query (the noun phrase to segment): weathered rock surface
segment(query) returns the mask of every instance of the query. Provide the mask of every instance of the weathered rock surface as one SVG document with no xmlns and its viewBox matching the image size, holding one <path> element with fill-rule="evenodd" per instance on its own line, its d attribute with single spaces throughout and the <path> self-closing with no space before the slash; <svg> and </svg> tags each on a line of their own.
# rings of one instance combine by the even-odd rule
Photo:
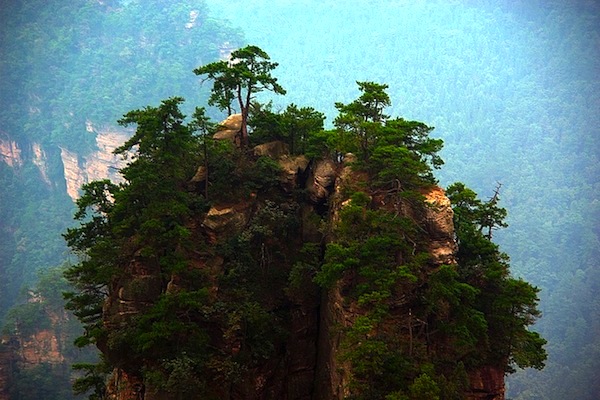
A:
<svg viewBox="0 0 600 400">
<path fill-rule="evenodd" d="M 456 263 L 455 255 L 457 250 L 457 245 L 455 241 L 453 220 L 454 214 L 450 201 L 446 196 L 443 189 L 434 186 L 422 191 L 425 201 L 430 206 L 425 209 L 424 223 L 423 224 L 428 233 L 430 239 L 428 243 L 429 251 L 432 257 L 432 262 L 436 265 Z"/>
<path fill-rule="evenodd" d="M 61 339 L 56 336 L 56 333 L 50 330 L 44 330 L 33 333 L 34 334 L 26 338 L 21 338 L 20 343 L 20 350 L 21 362 L 32 366 L 44 363 L 55 364 L 59 364 L 63 363 L 65 359 L 62 353 L 64 343 L 61 343 Z"/>
<path fill-rule="evenodd" d="M 264 156 L 276 159 L 289 155 L 289 145 L 283 142 L 279 141 L 270 142 L 258 145 L 253 148 L 253 152 L 255 156 Z"/>
<path fill-rule="evenodd" d="M 88 131 L 96 133 L 96 139 L 97 151 L 91 153 L 85 157 L 78 156 L 80 155 L 61 147 L 61 157 L 64 169 L 64 175 L 68 194 L 75 201 L 79 196 L 79 190 L 82 185 L 95 180 L 109 179 L 117 183 L 122 181 L 122 178 L 117 171 L 125 166 L 125 161 L 119 156 L 114 155 L 113 151 L 124 143 L 129 138 L 129 133 L 125 131 L 107 127 L 96 130 L 89 123 Z"/>
<path fill-rule="evenodd" d="M 65 328 L 68 324 L 69 316 L 64 310 L 56 310 L 44 309 L 50 322 L 50 326 L 36 329 L 30 332 L 22 332 L 17 324 L 11 329 L 11 333 L 0 337 L 0 400 L 10 400 L 14 399 L 17 381 L 22 378 L 27 372 L 43 366 L 49 367 L 45 372 L 63 377 L 66 372 L 65 384 L 68 380 L 69 369 L 68 365 L 73 363 L 72 340 L 68 335 Z M 37 298 L 29 301 L 41 301 Z M 48 379 L 54 377 L 49 375 Z"/>
<path fill-rule="evenodd" d="M 281 187 L 289 194 L 301 183 L 301 176 L 306 170 L 309 164 L 308 158 L 303 155 L 291 156 L 289 149 L 289 145 L 281 141 L 274 141 L 258 145 L 253 148 L 253 154 L 258 157 L 262 156 L 271 158 L 277 161 L 282 171 L 280 178 Z"/>
<path fill-rule="evenodd" d="M 75 200 L 75 199 L 79 198 L 79 188 L 85 183 L 87 179 L 82 163 L 80 163 L 79 156 L 75 153 L 61 147 L 61 159 L 62 159 L 64 175 L 66 183 L 67 192 L 70 197 Z"/>
<path fill-rule="evenodd" d="M 23 160 L 21 150 L 16 142 L 10 139 L 8 135 L 0 133 L 0 160 L 6 164 L 11 167 L 17 167 L 23 165 Z"/>
<path fill-rule="evenodd" d="M 89 120 L 86 124 L 86 130 L 96 136 L 96 144 L 97 150 L 83 156 L 64 148 L 60 148 L 60 159 L 62 163 L 67 194 L 74 200 L 78 199 L 80 186 L 93 180 L 110 179 L 114 182 L 121 182 L 122 178 L 118 172 L 119 169 L 125 166 L 125 161 L 119 156 L 114 155 L 113 151 L 127 140 L 130 135 L 127 131 L 111 127 L 103 127 L 96 129 Z M 58 149 L 44 149 L 40 144 L 35 142 L 24 145 L 23 150 L 20 145 L 10 138 L 8 134 L 0 132 L 0 161 L 14 168 L 18 168 L 31 161 L 38 169 L 43 182 L 50 186 L 62 186 L 52 181 L 53 178 L 49 176 L 49 153 L 52 157 L 58 153 Z"/>
<path fill-rule="evenodd" d="M 220 124 L 220 128 L 218 130 L 213 136 L 214 139 L 221 140 L 227 140 L 234 141 L 239 134 L 241 130 L 242 116 L 241 114 L 232 114 L 224 121 Z"/>
<path fill-rule="evenodd" d="M 11 139 L 8 134 L 0 132 L 0 162 L 2 162 L 13 168 L 19 168 L 25 164 L 28 160 L 24 153 L 26 153 L 28 149 L 24 152 L 21 148 L 18 143 Z M 48 158 L 46 153 L 39 143 L 34 142 L 29 145 L 31 154 L 31 162 L 38 168 L 41 177 L 45 184 L 52 185 L 52 183 L 48 175 Z"/>
<path fill-rule="evenodd" d="M 224 235 L 231 236 L 236 233 L 239 233 L 248 222 L 251 210 L 248 203 L 242 203 L 232 206 L 213 206 L 208 212 L 201 224 L 206 228 L 211 231 L 212 234 L 221 236 Z"/>
<path fill-rule="evenodd" d="M 281 184 L 284 190 L 289 193 L 294 189 L 299 186 L 301 180 L 300 177 L 306 170 L 309 164 L 309 160 L 303 155 L 295 156 L 283 155 L 278 160 L 279 165 L 282 170 L 282 175 L 280 179 Z"/>
<path fill-rule="evenodd" d="M 137 254 L 130 262 L 127 268 L 128 275 L 119 279 L 114 283 L 113 292 L 113 296 L 108 297 L 103 307 L 103 315 L 104 323 L 107 327 L 116 328 L 120 327 L 128 323 L 131 317 L 138 314 L 149 307 L 159 297 L 162 292 L 162 282 L 160 276 L 160 271 L 154 260 L 145 259 Z"/>
<path fill-rule="evenodd" d="M 195 174 L 190 181 L 190 183 L 194 184 L 203 182 L 207 179 L 208 175 L 208 171 L 206 167 L 204 166 L 199 166 Z"/>
<path fill-rule="evenodd" d="M 122 369 L 116 369 L 110 378 L 109 382 L 107 383 L 106 394 L 107 400 L 149 400 L 153 398 L 150 396 L 145 396 L 144 386 L 139 378 L 134 375 L 136 374 L 129 374 Z M 157 397 L 156 400 L 160 400 Z"/>
<path fill-rule="evenodd" d="M 484 367 L 469 376 L 471 386 L 471 390 L 466 395 L 466 400 L 504 400 L 505 396 L 505 392 L 504 371 L 498 368 L 490 367 Z"/>
<path fill-rule="evenodd" d="M 318 160 L 315 164 L 308 179 L 307 188 L 311 200 L 315 203 L 323 202 L 330 196 L 333 191 L 336 178 L 338 174 L 336 163 L 332 160 L 327 159 L 323 160 Z"/>
<path fill-rule="evenodd" d="M 33 143 L 32 146 L 33 158 L 32 160 L 33 164 L 37 166 L 43 180 L 47 185 L 52 185 L 51 181 L 48 174 L 48 159 L 46 153 L 39 143 Z"/>
</svg>

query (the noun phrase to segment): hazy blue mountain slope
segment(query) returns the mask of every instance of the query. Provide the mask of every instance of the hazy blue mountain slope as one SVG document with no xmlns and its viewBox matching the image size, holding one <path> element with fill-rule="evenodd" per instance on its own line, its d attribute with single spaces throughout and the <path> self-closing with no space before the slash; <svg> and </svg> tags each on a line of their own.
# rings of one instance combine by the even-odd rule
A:
<svg viewBox="0 0 600 400">
<path fill-rule="evenodd" d="M 116 125 L 116 120 L 133 108 L 157 103 L 166 97 L 178 95 L 188 98 L 191 104 L 204 104 L 206 96 L 192 72 L 193 68 L 221 57 L 223 51 L 240 43 L 240 35 L 210 15 L 203 0 L 181 2 L 130 0 L 68 0 L 7 0 L 0 2 L 0 147 L 18 149 L 15 153 L 0 156 L 0 323 L 5 322 L 3 334 L 18 334 L 23 320 L 34 321 L 33 331 L 44 328 L 37 317 L 31 318 L 29 294 L 45 298 L 40 281 L 36 284 L 38 272 L 63 263 L 68 257 L 62 233 L 73 224 L 74 205 L 66 190 L 61 150 L 65 149 L 82 158 L 96 148 L 95 135 L 87 130 L 88 125 L 98 128 Z M 27 370 L 18 361 L 12 370 L 12 382 L 8 390 L 15 399 L 71 399 L 70 363 L 81 358 L 81 352 L 74 348 L 60 347 L 65 363 L 58 365 L 44 363 Z M 66 332 L 78 336 L 77 327 L 57 325 L 52 328 L 58 336 Z M 59 297 L 64 288 L 55 289 L 60 281 L 51 282 L 58 273 L 46 278 L 45 284 L 54 283 L 53 294 Z M 65 338 L 65 347 L 73 338 Z"/>
<path fill-rule="evenodd" d="M 206 96 L 191 69 L 219 58 L 222 50 L 239 43 L 239 34 L 210 16 L 203 0 L 189 1 L 184 4 L 164 1 L 97 1 L 77 0 L 28 1 L 12 0 L 0 4 L 0 142 L 15 144 L 20 150 L 21 163 L 12 166 L 0 159 L 0 246 L 0 317 L 14 301 L 22 285 L 33 283 L 38 269 L 60 264 L 66 257 L 64 242 L 60 234 L 71 224 L 73 204 L 65 192 L 61 149 L 72 151 L 82 156 L 95 149 L 95 136 L 86 129 L 89 123 L 96 128 L 116 124 L 116 120 L 133 108 L 157 103 L 166 97 L 178 95 L 188 98 L 192 104 L 202 104 Z M 38 144 L 44 153 L 48 176 L 44 177 L 33 161 L 32 143 Z"/>
</svg>

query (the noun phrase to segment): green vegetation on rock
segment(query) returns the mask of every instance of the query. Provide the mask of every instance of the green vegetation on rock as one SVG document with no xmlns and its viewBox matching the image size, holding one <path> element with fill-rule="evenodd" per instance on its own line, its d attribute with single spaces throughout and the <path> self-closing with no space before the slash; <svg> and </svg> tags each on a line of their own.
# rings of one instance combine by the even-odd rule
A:
<svg viewBox="0 0 600 400">
<path fill-rule="evenodd" d="M 545 340 L 527 329 L 538 317 L 536 289 L 524 281 L 510 277 L 507 257 L 491 241 L 491 230 L 504 225 L 505 211 L 497 206 L 498 197 L 484 203 L 460 183 L 449 188 L 450 199 L 454 201 L 458 263 L 434 261 L 428 246 L 433 239 L 424 222 L 436 206 L 426 203 L 423 196 L 436 182 L 432 171 L 441 165 L 441 140 L 427 137 L 432 129 L 422 123 L 384 115 L 390 103 L 385 84 L 358 82 L 361 95 L 354 102 L 336 104 L 339 113 L 333 130 L 322 131 L 322 115 L 313 109 L 291 106 L 277 114 L 267 106 L 245 104 L 251 124 L 256 121 L 257 137 L 244 139 L 245 119 L 242 114 L 241 140 L 213 139 L 204 109 L 197 107 L 193 122 L 187 122 L 179 107 L 184 99 L 174 98 L 126 114 L 120 123 L 137 127 L 133 137 L 115 151 L 130 160 L 121 172 L 126 182 L 116 185 L 104 180 L 84 185 L 76 217 L 82 224 L 64 234 L 69 245 L 82 259 L 65 273 L 76 289 L 67 295 L 68 305 L 83 322 L 86 330 L 78 344 L 97 344 L 111 366 L 136 377 L 147 390 L 171 398 L 216 398 L 247 391 L 265 376 L 283 378 L 272 363 L 299 362 L 292 343 L 297 310 L 317 312 L 319 287 L 330 296 L 336 293 L 354 310 L 350 325 L 340 330 L 341 344 L 335 357 L 349 372 L 348 399 L 459 399 L 469 390 L 468 376 L 484 366 L 510 372 L 514 366 L 543 368 Z M 291 189 L 284 184 L 281 160 L 290 160 L 289 147 L 313 151 L 312 163 L 330 162 L 344 175 L 322 212 L 324 204 L 306 202 L 307 194 L 297 183 Z M 235 76 L 214 78 L 214 94 L 227 93 L 212 102 L 223 109 L 237 98 L 229 94 L 238 85 Z M 311 222 L 303 210 L 326 217 L 317 242 L 302 239 Z M 98 381 L 89 366 L 85 376 L 77 382 L 77 391 L 98 389 Z M 321 328 L 317 320 L 302 329 L 313 330 L 315 342 Z M 253 52 L 269 59 L 261 49 L 250 45 Z M 306 293 L 297 293 L 300 282 L 306 285 Z M 275 137 L 285 142 L 257 142 Z M 325 244 L 323 255 L 317 248 Z"/>
</svg>

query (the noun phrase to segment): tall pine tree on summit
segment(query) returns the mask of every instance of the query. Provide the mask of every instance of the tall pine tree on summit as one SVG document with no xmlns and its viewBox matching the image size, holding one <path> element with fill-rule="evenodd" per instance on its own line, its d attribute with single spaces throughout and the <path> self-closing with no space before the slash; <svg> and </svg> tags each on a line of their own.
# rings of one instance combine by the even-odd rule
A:
<svg viewBox="0 0 600 400">
<path fill-rule="evenodd" d="M 232 52 L 229 60 L 214 62 L 193 70 L 196 75 L 205 75 L 214 82 L 208 103 L 217 107 L 222 110 L 227 110 L 231 114 L 233 101 L 236 101 L 242 116 L 241 137 L 241 144 L 248 145 L 248 119 L 251 103 L 257 93 L 266 90 L 282 95 L 286 93 L 283 87 L 277 83 L 277 79 L 270 74 L 279 64 L 271 61 L 268 53 L 256 46 L 250 45 Z"/>
</svg>

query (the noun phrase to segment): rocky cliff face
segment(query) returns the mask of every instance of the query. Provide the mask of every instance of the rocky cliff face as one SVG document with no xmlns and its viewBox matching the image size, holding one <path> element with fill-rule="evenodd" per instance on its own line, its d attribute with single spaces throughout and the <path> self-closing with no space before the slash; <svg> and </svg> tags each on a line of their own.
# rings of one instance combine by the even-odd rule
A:
<svg viewBox="0 0 600 400">
<path fill-rule="evenodd" d="M 116 182 L 120 179 L 117 169 L 122 166 L 123 161 L 113 156 L 112 151 L 127 139 L 128 132 L 108 127 L 96 128 L 89 122 L 87 129 L 90 134 L 96 135 L 97 150 L 87 156 L 82 156 L 65 149 L 45 148 L 38 142 L 17 142 L 7 133 L 0 131 L 0 164 L 4 164 L 3 172 L 15 175 L 15 182 L 23 180 L 36 185 L 45 185 L 56 193 L 66 187 L 67 193 L 73 200 L 77 199 L 80 186 L 92 180 L 109 178 Z M 69 369 L 73 351 L 72 337 L 66 337 L 64 332 L 69 322 L 66 314 L 54 313 L 48 317 L 52 322 L 50 327 L 29 333 L 15 331 L 9 336 L 3 337 L 0 346 L 0 400 L 9 398 L 9 388 L 14 386 L 15 376 L 20 375 L 20 381 L 30 371 L 46 368 L 64 376 L 64 382 L 56 383 L 68 389 Z M 15 227 L 2 225 L 8 221 L 0 221 L 4 233 L 11 236 L 22 230 Z M 27 245 L 39 246 L 39 243 L 21 238 L 19 251 L 28 251 Z M 0 265 L 0 278 L 11 283 L 10 277 L 6 277 Z M 11 204 L 7 204 L 9 210 L 23 209 Z M 12 281 L 13 286 L 24 283 Z M 10 261 L 11 255 L 4 254 Z M 15 277 L 24 275 L 17 272 Z M 53 232 L 58 236 L 63 232 Z"/>
<path fill-rule="evenodd" d="M 16 142 L 10 139 L 7 134 L 0 133 L 0 160 L 6 164 L 11 167 L 17 167 L 22 165 L 23 161 L 20 148 Z"/>
<path fill-rule="evenodd" d="M 66 183 L 67 192 L 74 201 L 79 197 L 79 190 L 83 184 L 96 180 L 106 179 L 110 179 L 114 182 L 118 182 L 122 181 L 122 177 L 118 174 L 118 170 L 124 166 L 124 161 L 119 157 L 112 154 L 115 149 L 126 141 L 129 135 L 127 132 L 110 127 L 94 128 L 92 124 L 88 123 L 87 128 L 88 132 L 96 133 L 96 140 L 97 150 L 85 156 L 81 156 L 64 148 L 61 148 L 61 157 L 64 170 L 64 176 Z"/>
<path fill-rule="evenodd" d="M 82 185 L 94 180 L 110 179 L 114 182 L 120 182 L 122 178 L 117 171 L 126 164 L 123 159 L 111 153 L 128 139 L 130 133 L 124 130 L 109 126 L 96 128 L 90 121 L 85 127 L 88 132 L 95 135 L 97 149 L 89 154 L 85 155 L 78 154 L 65 148 L 60 148 L 60 156 L 63 168 L 63 175 L 68 195 L 75 201 L 79 196 L 79 190 Z M 48 152 L 39 143 L 33 142 L 26 145 L 24 149 L 6 133 L 0 132 L 0 161 L 8 166 L 17 170 L 28 162 L 33 163 L 39 171 L 42 181 L 49 185 L 56 185 L 49 173 L 49 165 Z"/>
<path fill-rule="evenodd" d="M 469 374 L 470 388 L 466 395 L 466 400 L 504 400 L 506 390 L 503 370 L 499 368 L 488 366 Z"/>
<path fill-rule="evenodd" d="M 244 371 L 237 383 L 228 383 L 215 376 L 211 390 L 214 397 L 233 400 L 252 399 L 295 399 L 299 400 L 344 399 L 350 392 L 351 368 L 346 361 L 340 359 L 341 328 L 350 326 L 361 313 L 359 306 L 344 295 L 344 282 L 339 283 L 329 290 L 321 290 L 309 279 L 299 291 L 291 289 L 282 290 L 275 288 L 265 303 L 288 316 L 283 324 L 287 335 L 285 340 L 277 341 L 273 353 L 261 362 Z M 344 187 L 358 184 L 366 177 L 353 171 L 349 165 L 339 165 L 330 160 L 309 161 L 303 156 L 292 157 L 283 143 L 275 142 L 257 146 L 253 151 L 256 156 L 271 157 L 281 166 L 279 185 L 276 204 L 279 209 L 292 209 L 291 192 L 301 188 L 306 194 L 303 203 L 293 211 L 302 221 L 287 241 L 296 241 L 296 250 L 304 241 L 323 242 L 327 239 L 314 221 L 315 216 L 329 215 L 333 222 L 348 200 L 344 195 Z M 162 282 L 155 267 L 141 258 L 132 260 L 125 275 L 118 280 L 104 307 L 104 324 L 115 329 L 126 325 L 130 319 L 156 301 L 162 292 L 174 293 L 187 284 L 181 276 L 173 275 L 168 282 Z M 426 248 L 430 255 L 428 268 L 434 270 L 442 265 L 454 265 L 457 247 L 454 238 L 453 211 L 442 189 L 436 186 L 421 190 L 426 202 L 421 206 L 403 202 L 387 205 L 384 200 L 374 195 L 372 201 L 383 208 L 396 207 L 397 211 L 415 219 L 428 238 Z M 205 214 L 199 215 L 190 223 L 193 239 L 210 244 L 224 243 L 229 238 L 248 232 L 261 211 L 269 207 L 265 194 L 253 193 L 248 197 L 234 203 L 214 204 Z M 147 400 L 170 399 L 169 395 L 148 382 L 143 382 L 135 371 L 137 367 L 127 366 L 121 355 L 105 347 L 104 351 L 120 368 L 115 369 L 108 390 L 110 399 L 131 400 L 142 398 Z M 470 373 L 471 387 L 466 395 L 469 400 L 483 399 L 500 400 L 504 398 L 504 374 L 491 367 Z M 223 295 L 219 277 L 226 273 L 227 257 L 209 250 L 195 254 L 190 263 L 213 278 L 211 293 L 213 299 Z M 214 343 L 223 353 L 236 355 L 240 350 L 241 342 L 237 332 L 227 331 L 219 334 Z M 267 249 L 279 238 L 273 237 L 262 243 L 263 269 L 273 265 L 289 270 L 292 266 L 282 259 L 279 263 L 269 264 L 269 258 L 277 257 Z M 206 172 L 201 166 L 191 182 L 196 191 L 206 181 Z M 411 313 L 400 304 L 391 320 L 398 320 Z M 217 133 L 218 138 L 231 140 L 230 132 Z M 255 274 L 268 276 L 268 271 L 260 270 Z M 273 281 L 264 281 L 264 285 L 273 285 Z M 345 160 L 353 160 L 350 154 Z"/>
<path fill-rule="evenodd" d="M 38 394 L 43 395 L 44 389 L 54 395 L 62 390 L 68 390 L 69 381 L 71 377 L 70 366 L 73 362 L 73 336 L 69 334 L 69 315 L 63 310 L 52 310 L 45 307 L 43 318 L 46 320 L 43 327 L 38 326 L 42 321 L 21 321 L 18 317 L 13 326 L 4 326 L 12 330 L 10 335 L 5 335 L 0 338 L 0 400 L 10 400 L 18 398 L 22 391 L 30 391 L 32 395 Z M 30 387 L 30 385 L 39 385 L 45 379 L 52 380 L 53 388 Z M 39 378 L 40 373 L 44 375 L 43 379 Z M 32 301 L 41 301 L 41 299 L 35 299 Z"/>
<path fill-rule="evenodd" d="M 58 365 L 65 362 L 64 351 L 70 347 L 69 338 L 54 329 L 50 328 L 37 330 L 27 334 L 22 334 L 17 330 L 14 339 L 15 348 L 17 351 L 17 362 L 21 368 L 30 368 L 44 363 Z M 66 326 L 66 321 L 69 319 L 65 311 L 55 312 L 48 311 L 48 316 L 52 327 Z"/>
</svg>

